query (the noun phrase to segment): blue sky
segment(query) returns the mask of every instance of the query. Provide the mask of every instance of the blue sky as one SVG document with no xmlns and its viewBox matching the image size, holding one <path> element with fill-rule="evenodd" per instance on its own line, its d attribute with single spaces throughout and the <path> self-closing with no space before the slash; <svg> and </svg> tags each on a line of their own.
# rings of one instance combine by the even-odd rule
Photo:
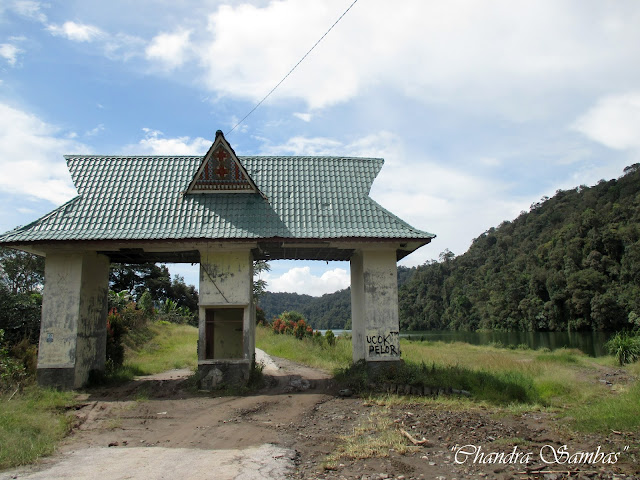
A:
<svg viewBox="0 0 640 480">
<path fill-rule="evenodd" d="M 420 265 L 447 248 L 457 254 L 465 253 L 473 238 L 558 190 L 620 176 L 624 167 L 640 160 L 640 3 L 633 1 L 499 1 L 359 0 L 329 35 L 264 104 L 227 138 L 239 155 L 267 154 L 377 156 L 387 161 L 370 192 L 375 200 L 413 225 L 438 235 L 434 241 L 403 260 L 402 265 Z M 0 0 L 0 231 L 26 224 L 76 195 L 64 162 L 63 154 L 204 154 L 218 129 L 228 132 L 289 70 L 351 4 L 353 0 L 165 1 L 73 1 Z M 321 294 L 349 285 L 348 263 L 275 262 L 266 278 L 271 290 Z M 191 283 L 198 283 L 195 267 L 172 266 Z"/>
</svg>

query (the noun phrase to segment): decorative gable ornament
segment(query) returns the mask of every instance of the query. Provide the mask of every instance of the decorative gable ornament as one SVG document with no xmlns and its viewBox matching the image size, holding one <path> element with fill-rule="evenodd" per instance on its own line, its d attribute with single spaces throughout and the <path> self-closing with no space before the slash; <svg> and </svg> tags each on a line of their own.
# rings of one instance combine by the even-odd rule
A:
<svg viewBox="0 0 640 480">
<path fill-rule="evenodd" d="M 260 193 L 257 187 L 229 144 L 224 137 L 223 132 L 218 129 L 214 142 L 205 156 L 199 168 L 193 178 L 187 190 L 186 194 L 205 193 Z"/>
</svg>

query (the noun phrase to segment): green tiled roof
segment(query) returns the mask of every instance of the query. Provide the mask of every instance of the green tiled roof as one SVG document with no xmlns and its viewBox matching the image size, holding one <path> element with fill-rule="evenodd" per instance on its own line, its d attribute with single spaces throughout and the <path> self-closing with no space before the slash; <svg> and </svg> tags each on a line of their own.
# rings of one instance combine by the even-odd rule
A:
<svg viewBox="0 0 640 480">
<path fill-rule="evenodd" d="M 326 239 L 343 238 L 429 240 L 433 235 L 412 227 L 383 208 L 369 197 L 370 186 L 384 163 L 382 159 L 325 157 L 237 157 L 259 189 L 260 193 L 185 193 L 204 157 L 190 156 L 121 157 L 115 156 L 66 156 L 67 163 L 79 196 L 31 224 L 0 235 L 0 243 L 17 244 L 48 241 L 106 240 L 223 239 L 267 239 L 271 238 Z"/>
</svg>

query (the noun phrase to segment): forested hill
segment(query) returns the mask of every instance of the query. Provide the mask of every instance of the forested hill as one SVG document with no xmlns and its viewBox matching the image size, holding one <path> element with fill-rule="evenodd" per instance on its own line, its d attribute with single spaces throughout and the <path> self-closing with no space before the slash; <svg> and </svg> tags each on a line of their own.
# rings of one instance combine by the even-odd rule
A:
<svg viewBox="0 0 640 480">
<path fill-rule="evenodd" d="M 514 220 L 491 229 L 477 238 L 466 253 L 457 257 L 445 250 L 439 262 L 422 265 L 400 290 L 400 313 L 401 329 L 423 330 L 438 329 L 571 330 L 615 330 L 627 327 L 640 313 L 640 164 L 625 168 L 625 174 L 617 180 L 603 181 L 592 187 L 581 186 L 573 190 L 556 192 L 554 198 L 544 198 Z"/>
<path fill-rule="evenodd" d="M 259 301 L 259 305 L 265 312 L 266 319 L 270 321 L 274 317 L 278 316 L 285 311 L 297 311 L 303 314 L 314 329 L 336 329 L 351 328 L 351 319 L 350 288 L 318 297 L 293 293 L 280 293 L 264 292 Z M 398 266 L 398 284 L 402 285 L 409 279 L 416 269 Z"/>
</svg>

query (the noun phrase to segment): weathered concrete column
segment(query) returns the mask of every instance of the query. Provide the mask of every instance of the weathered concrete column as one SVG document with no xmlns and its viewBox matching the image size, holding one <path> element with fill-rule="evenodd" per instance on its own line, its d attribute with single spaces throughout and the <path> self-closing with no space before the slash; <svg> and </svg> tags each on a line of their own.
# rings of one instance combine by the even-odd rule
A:
<svg viewBox="0 0 640 480">
<path fill-rule="evenodd" d="M 43 295 L 42 316 L 37 372 L 38 383 L 43 386 L 50 386 L 66 389 L 80 388 L 88 379 L 90 370 L 104 370 L 106 351 L 106 324 L 108 301 L 109 258 L 92 252 L 80 254 L 48 254 L 45 260 L 45 282 Z"/>
<path fill-rule="evenodd" d="M 356 251 L 351 259 L 352 336 L 353 344 L 353 362 L 364 359 L 368 362 L 391 361 L 400 360 L 397 276 L 396 255 L 395 248 L 386 250 L 370 250 Z"/>
<path fill-rule="evenodd" d="M 211 389 L 224 384 L 242 384 L 248 380 L 251 364 L 255 351 L 255 308 L 253 302 L 253 264 L 250 250 L 236 251 L 213 250 L 201 252 L 199 295 L 199 320 L 198 365 L 201 388 Z"/>
</svg>

